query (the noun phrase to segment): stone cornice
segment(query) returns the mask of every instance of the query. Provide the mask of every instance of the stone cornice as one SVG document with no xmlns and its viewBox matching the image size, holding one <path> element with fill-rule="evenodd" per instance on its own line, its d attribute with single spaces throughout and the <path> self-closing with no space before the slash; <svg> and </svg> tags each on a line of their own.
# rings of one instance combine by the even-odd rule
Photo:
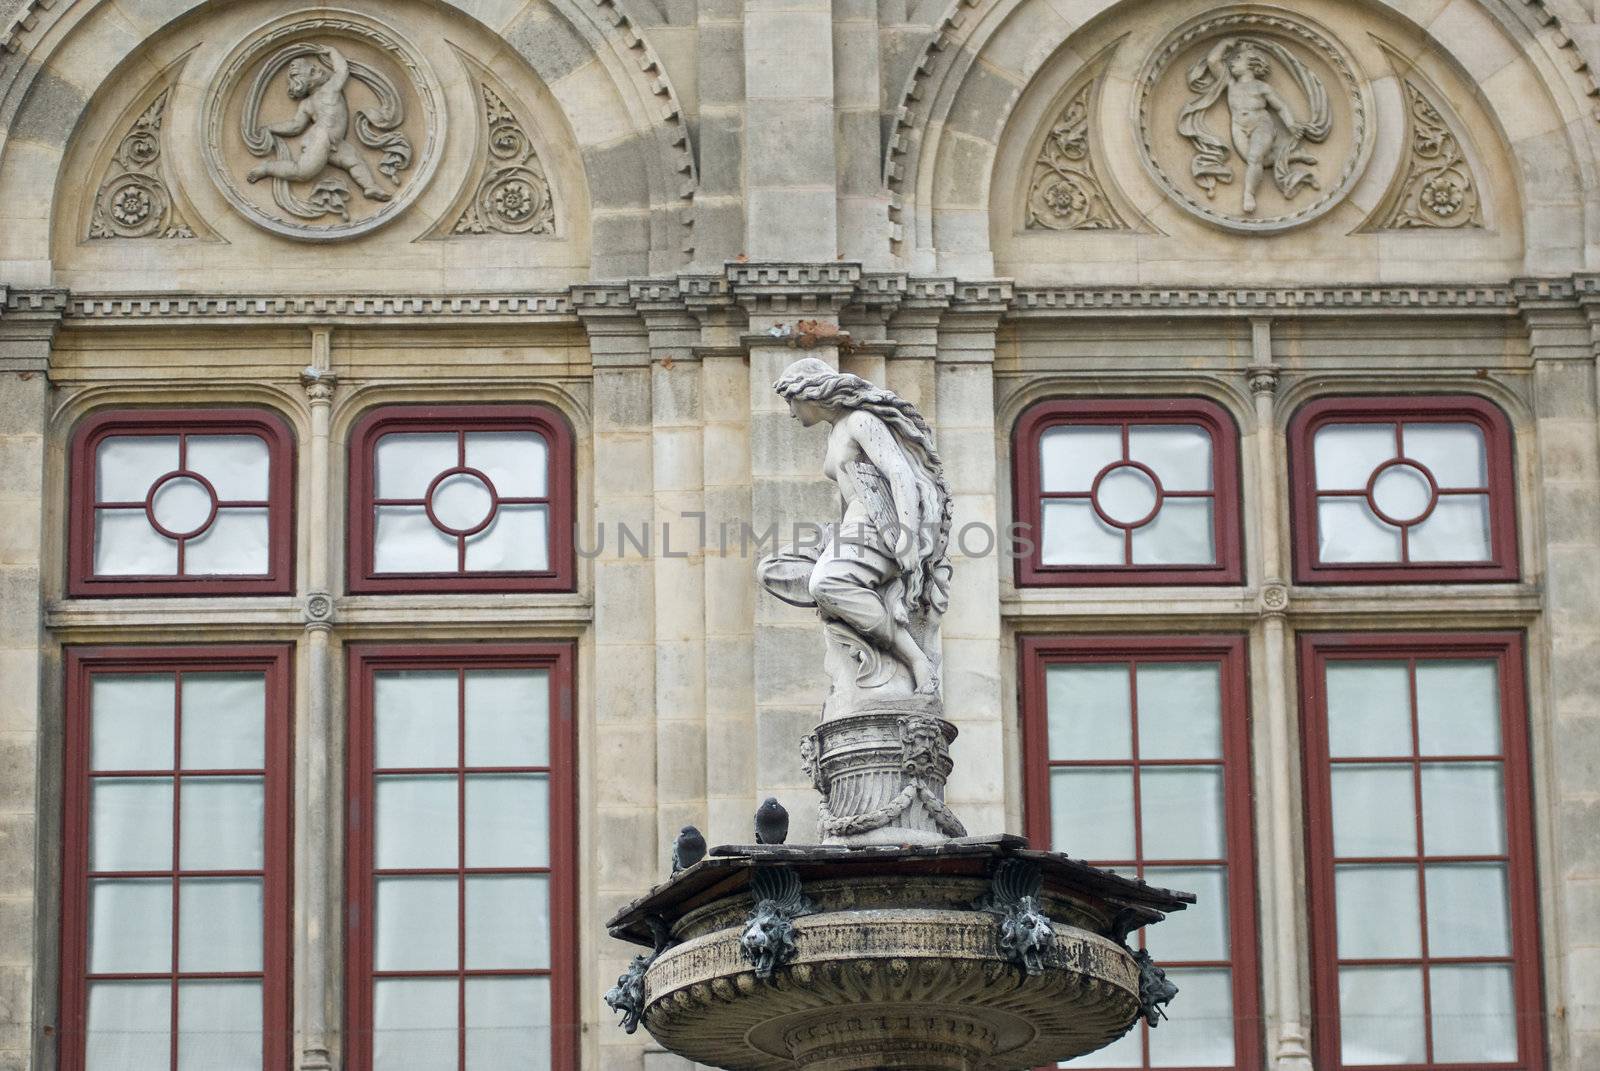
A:
<svg viewBox="0 0 1600 1071">
<path fill-rule="evenodd" d="M 73 326 L 117 325 L 156 321 L 177 324 L 260 324 L 416 322 L 496 322 L 515 323 L 572 321 L 573 301 L 568 292 L 535 293 L 490 293 L 447 295 L 411 294 L 382 295 L 372 294 L 320 295 L 91 294 L 73 295 L 67 303 L 66 320 Z"/>
<path fill-rule="evenodd" d="M 1472 285 L 1361 285 L 1314 287 L 1170 288 L 1114 287 L 1018 288 L 1011 304 L 1013 315 L 1033 318 L 1069 315 L 1145 314 L 1233 315 L 1294 314 L 1342 314 L 1380 312 L 1508 316 L 1517 310 L 1517 293 L 1511 284 L 1476 284 Z"/>
</svg>

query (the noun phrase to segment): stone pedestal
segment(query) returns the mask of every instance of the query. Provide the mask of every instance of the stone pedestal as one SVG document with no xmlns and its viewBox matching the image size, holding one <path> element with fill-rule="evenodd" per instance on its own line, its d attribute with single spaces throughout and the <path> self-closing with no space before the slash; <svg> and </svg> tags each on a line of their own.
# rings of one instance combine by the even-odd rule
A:
<svg viewBox="0 0 1600 1071">
<path fill-rule="evenodd" d="M 957 736 L 956 727 L 941 717 L 941 705 L 934 696 L 916 696 L 872 703 L 856 713 L 823 721 L 802 744 L 802 758 L 822 798 L 818 826 L 825 844 L 938 844 L 951 837 L 965 836 L 965 829 L 943 802 L 946 782 L 952 768 L 948 746 Z"/>
</svg>

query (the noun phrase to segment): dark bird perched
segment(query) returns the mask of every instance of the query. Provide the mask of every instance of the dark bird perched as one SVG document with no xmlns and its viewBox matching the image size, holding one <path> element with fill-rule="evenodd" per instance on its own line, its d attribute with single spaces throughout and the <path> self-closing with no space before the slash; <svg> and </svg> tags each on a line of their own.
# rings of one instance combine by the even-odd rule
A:
<svg viewBox="0 0 1600 1071">
<path fill-rule="evenodd" d="M 787 811 L 775 797 L 768 797 L 757 810 L 755 817 L 755 835 L 757 844 L 772 845 L 782 845 L 786 841 L 789 824 L 789 816 Z"/>
<path fill-rule="evenodd" d="M 689 825 L 682 828 L 673 846 L 671 863 L 673 875 L 703 860 L 706 853 L 707 845 L 703 835 L 696 827 Z"/>
</svg>

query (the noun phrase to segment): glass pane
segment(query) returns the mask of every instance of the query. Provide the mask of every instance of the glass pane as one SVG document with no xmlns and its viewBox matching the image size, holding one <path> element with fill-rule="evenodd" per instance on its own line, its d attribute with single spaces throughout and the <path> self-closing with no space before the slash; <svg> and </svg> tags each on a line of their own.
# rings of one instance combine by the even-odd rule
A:
<svg viewBox="0 0 1600 1071">
<path fill-rule="evenodd" d="M 466 763 L 470 766 L 544 766 L 549 764 L 549 672 L 544 670 L 467 671 L 465 688 L 466 728 Z"/>
<path fill-rule="evenodd" d="M 459 728 L 458 720 L 459 686 L 457 672 L 403 671 L 374 674 L 375 756 L 377 768 L 454 767 L 458 760 Z"/>
<path fill-rule="evenodd" d="M 1420 748 L 1422 755 L 1499 755 L 1501 750 L 1498 666 L 1492 661 L 1450 660 L 1418 663 L 1416 671 Z"/>
<path fill-rule="evenodd" d="M 1074 858 L 1087 861 L 1133 860 L 1136 856 L 1133 832 L 1133 773 L 1127 769 L 1056 769 L 1051 771 L 1052 850 L 1070 854 Z"/>
<path fill-rule="evenodd" d="M 87 1018 L 86 1071 L 164 1071 L 171 1065 L 170 1034 L 168 1029 L 152 1028 L 152 1024 L 170 1024 L 171 1006 L 171 987 L 168 981 L 140 982 L 93 982 L 89 984 Z"/>
<path fill-rule="evenodd" d="M 1422 767 L 1423 832 L 1425 852 L 1430 855 L 1504 854 L 1506 847 L 1501 766 L 1496 763 L 1448 764 L 1429 763 Z"/>
<path fill-rule="evenodd" d="M 1139 748 L 1142 759 L 1220 759 L 1222 754 L 1220 695 L 1220 666 L 1213 663 L 1172 663 L 1168 664 L 1140 664 L 1136 670 L 1139 717 Z"/>
<path fill-rule="evenodd" d="M 1411 531 L 1409 548 L 1411 560 L 1417 562 L 1480 562 L 1492 559 L 1489 500 L 1487 495 L 1447 495 L 1441 497 L 1433 513 Z"/>
<path fill-rule="evenodd" d="M 373 1071 L 457 1071 L 459 998 L 458 983 L 455 979 L 378 979 L 373 982 Z"/>
<path fill-rule="evenodd" d="M 1396 563 L 1401 561 L 1401 530 L 1378 520 L 1364 498 L 1323 498 L 1318 500 L 1319 561 L 1326 563 Z"/>
<path fill-rule="evenodd" d="M 1177 859 L 1222 858 L 1226 853 L 1224 828 L 1223 775 L 1220 767 L 1146 767 L 1140 774 L 1140 792 L 1144 859 Z"/>
<path fill-rule="evenodd" d="M 231 879 L 185 879 L 180 882 L 180 909 L 179 954 L 180 969 L 186 972 L 249 972 L 262 970 L 263 942 L 263 883 L 261 879 Z"/>
<path fill-rule="evenodd" d="M 1506 871 L 1504 864 L 1439 864 L 1426 867 L 1426 893 L 1430 956 L 1437 957 L 1507 956 L 1511 954 Z"/>
<path fill-rule="evenodd" d="M 1313 437 L 1317 490 L 1364 490 L 1373 472 L 1380 464 L 1397 456 L 1396 429 L 1393 424 L 1328 424 L 1316 430 Z"/>
<path fill-rule="evenodd" d="M 447 477 L 434 487 L 431 501 L 435 518 L 443 527 L 460 532 L 474 528 L 486 521 L 494 506 L 494 498 L 487 484 L 480 478 L 469 473 L 456 473 Z"/>
<path fill-rule="evenodd" d="M 178 436 L 114 436 L 103 439 L 96 449 L 96 502 L 124 502 L 143 501 L 154 483 L 159 477 L 179 469 Z"/>
<path fill-rule="evenodd" d="M 467 910 L 466 963 L 467 969 L 519 969 L 549 967 L 550 912 L 548 878 L 537 875 L 469 877 L 466 882 Z"/>
<path fill-rule="evenodd" d="M 550 983 L 548 978 L 474 978 L 466 980 L 466 1071 L 498 1071 L 523 1065 L 548 1066 L 551 1043 L 550 1018 Z"/>
<path fill-rule="evenodd" d="M 139 871 L 168 870 L 172 869 L 173 791 L 171 778 L 154 779 L 95 779 L 91 788 L 91 869 L 97 871 Z"/>
<path fill-rule="evenodd" d="M 1411 730 L 1409 677 L 1406 664 L 1385 662 L 1346 662 L 1329 664 L 1326 669 L 1328 732 L 1331 757 L 1409 756 L 1413 749 Z"/>
<path fill-rule="evenodd" d="M 1210 434 L 1204 428 L 1193 425 L 1135 425 L 1129 428 L 1129 448 L 1130 458 L 1148 466 L 1155 471 L 1166 491 L 1208 491 L 1213 489 L 1212 443 Z"/>
<path fill-rule="evenodd" d="M 1045 565 L 1121 565 L 1125 563 L 1124 537 L 1121 531 L 1106 525 L 1096 516 L 1090 503 L 1086 500 L 1051 500 L 1044 502 L 1042 514 L 1041 559 Z"/>
<path fill-rule="evenodd" d="M 382 971 L 413 970 L 454 970 L 458 968 L 458 885 L 456 877 L 407 878 L 376 878 L 377 891 L 375 969 Z"/>
<path fill-rule="evenodd" d="M 502 506 L 490 526 L 482 532 L 469 538 L 467 548 L 467 570 L 481 572 L 504 571 L 543 571 L 549 569 L 548 527 L 550 510 L 545 506 Z"/>
<path fill-rule="evenodd" d="M 182 982 L 179 986 L 179 1071 L 261 1071 L 263 1056 L 263 993 L 261 983 L 250 981 L 209 981 L 205 982 Z"/>
<path fill-rule="evenodd" d="M 1156 886 L 1196 893 L 1199 902 L 1185 910 L 1169 914 L 1165 920 L 1147 934 L 1148 947 L 1159 962 L 1230 960 L 1227 875 L 1224 867 L 1188 868 L 1147 867 L 1144 880 Z"/>
<path fill-rule="evenodd" d="M 453 573 L 459 570 L 458 541 L 434 526 L 421 506 L 382 506 L 376 508 L 374 567 L 377 573 Z"/>
<path fill-rule="evenodd" d="M 1158 490 L 1153 480 L 1141 470 L 1128 465 L 1113 468 L 1099 483 L 1094 499 L 1107 517 L 1118 524 L 1127 526 L 1144 523 L 1154 510 L 1158 502 Z"/>
<path fill-rule="evenodd" d="M 180 860 L 185 870 L 261 870 L 264 866 L 264 783 L 260 777 L 185 779 L 180 784 Z"/>
<path fill-rule="evenodd" d="M 199 481 L 187 476 L 181 476 L 162 483 L 152 497 L 149 512 L 160 526 L 173 535 L 184 536 L 195 534 L 205 527 L 211 518 L 213 501 L 210 492 Z"/>
<path fill-rule="evenodd" d="M 96 509 L 96 528 L 94 554 L 94 571 L 96 576 L 172 576 L 177 572 L 177 542 L 161 535 L 149 524 L 145 511 L 124 509 Z"/>
<path fill-rule="evenodd" d="M 1426 1060 L 1421 970 L 1417 968 L 1344 967 L 1339 970 L 1341 1058 L 1346 1065 L 1421 1063 Z"/>
<path fill-rule="evenodd" d="M 1342 865 L 1335 868 L 1338 957 L 1343 959 L 1416 957 L 1421 954 L 1418 881 L 1416 867 L 1406 865 L 1384 866 Z"/>
<path fill-rule="evenodd" d="M 1231 971 L 1224 969 L 1169 969 L 1168 980 L 1179 987 L 1180 995 L 1167 1009 L 1168 1019 L 1149 1032 L 1150 1067 L 1232 1067 L 1234 1062 L 1234 1033 Z"/>
<path fill-rule="evenodd" d="M 457 810 L 459 787 L 455 776 L 409 777 L 376 777 L 376 866 L 381 869 L 457 868 L 459 862 Z"/>
<path fill-rule="evenodd" d="M 422 500 L 432 480 L 441 472 L 457 466 L 459 459 L 459 445 L 456 433 L 394 433 L 379 437 L 375 452 L 376 466 L 375 498 Z"/>
<path fill-rule="evenodd" d="M 473 868 L 545 866 L 549 861 L 549 787 L 546 775 L 503 776 L 468 776 L 466 786 L 466 865 Z"/>
<path fill-rule="evenodd" d="M 1372 491 L 1372 502 L 1385 517 L 1400 523 L 1411 523 L 1419 520 L 1428 509 L 1433 497 L 1433 492 L 1426 475 L 1417 467 L 1402 463 L 1385 468 L 1375 479 Z"/>
<path fill-rule="evenodd" d="M 547 498 L 547 449 L 544 437 L 534 432 L 523 432 L 473 432 L 466 435 L 466 465 L 486 473 L 502 498 Z"/>
<path fill-rule="evenodd" d="M 266 684 L 263 674 L 207 674 L 185 674 L 182 687 L 183 717 L 181 749 L 183 768 L 196 770 L 238 770 L 261 769 L 265 766 Z"/>
<path fill-rule="evenodd" d="M 1513 1062 L 1518 1056 L 1515 1003 L 1512 967 L 1500 965 L 1454 965 L 1431 967 L 1430 978 L 1434 1055 L 1436 1062 L 1471 1064 Z"/>
<path fill-rule="evenodd" d="M 175 679 L 172 674 L 146 675 L 105 675 L 96 675 L 91 682 L 92 733 L 91 740 L 91 767 L 95 770 L 171 770 L 173 766 Z"/>
<path fill-rule="evenodd" d="M 213 523 L 202 535 L 189 541 L 186 546 L 185 575 L 267 575 L 270 571 L 270 539 L 268 510 L 251 508 L 222 508 Z"/>
<path fill-rule="evenodd" d="M 265 440 L 253 435 L 189 436 L 187 451 L 187 469 L 200 473 L 210 481 L 220 501 L 266 501 L 269 496 L 269 449 Z"/>
<path fill-rule="evenodd" d="M 1403 439 L 1406 456 L 1427 465 L 1441 488 L 1479 488 L 1487 486 L 1487 453 L 1483 431 L 1473 424 L 1416 423 L 1403 425 Z"/>
<path fill-rule="evenodd" d="M 1408 765 L 1340 765 L 1331 769 L 1331 788 L 1335 855 L 1340 857 L 1413 856 L 1417 854 L 1415 789 L 1413 769 Z"/>
<path fill-rule="evenodd" d="M 1108 1046 L 1093 1053 L 1055 1065 L 1061 1068 L 1107 1069 L 1124 1068 L 1140 1068 L 1144 1066 L 1143 1041 L 1144 1034 L 1140 1020 L 1136 1019 L 1131 1029 L 1119 1039 Z"/>
<path fill-rule="evenodd" d="M 1101 469 L 1123 458 L 1121 427 L 1117 426 L 1056 426 L 1045 431 L 1040 438 L 1041 463 L 1040 484 L 1043 492 L 1088 492 Z"/>
<path fill-rule="evenodd" d="M 1135 565 L 1214 565 L 1217 558 L 1214 539 L 1213 502 L 1208 498 L 1167 498 L 1154 519 L 1148 524 L 1134 531 L 1132 537 L 1132 559 Z"/>
<path fill-rule="evenodd" d="M 172 885 L 168 879 L 116 880 L 90 881 L 90 935 L 89 970 L 94 974 L 168 972 L 171 967 Z"/>
<path fill-rule="evenodd" d="M 1056 760 L 1131 759 L 1131 693 L 1128 665 L 1111 665 L 1053 665 L 1046 668 L 1049 757 Z"/>
</svg>

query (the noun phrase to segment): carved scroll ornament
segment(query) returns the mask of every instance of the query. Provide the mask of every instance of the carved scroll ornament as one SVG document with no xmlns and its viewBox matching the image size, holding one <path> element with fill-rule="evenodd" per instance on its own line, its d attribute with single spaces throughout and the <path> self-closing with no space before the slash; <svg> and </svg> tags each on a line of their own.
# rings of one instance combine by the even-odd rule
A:
<svg viewBox="0 0 1600 1071">
<path fill-rule="evenodd" d="M 1459 138 L 1416 82 L 1404 77 L 1401 82 L 1407 105 L 1408 153 L 1397 195 L 1372 230 L 1483 228 L 1479 187 Z"/>
<path fill-rule="evenodd" d="M 526 130 L 506 102 L 489 85 L 479 85 L 487 136 L 487 161 L 471 202 L 454 226 L 453 233 L 479 235 L 489 233 L 551 235 L 555 230 L 555 216 L 551 185 Z"/>
<path fill-rule="evenodd" d="M 161 132 L 170 90 L 165 88 L 140 115 L 122 139 L 107 169 L 96 196 L 88 234 L 93 239 L 140 238 L 193 239 L 194 232 L 176 206 L 165 178 Z"/>
<path fill-rule="evenodd" d="M 1095 83 L 1091 81 L 1080 88 L 1054 122 L 1035 162 L 1027 200 L 1026 228 L 1031 229 L 1076 230 L 1124 230 L 1129 229 L 1112 204 L 1098 176 L 1091 143 L 1091 112 Z"/>
</svg>

